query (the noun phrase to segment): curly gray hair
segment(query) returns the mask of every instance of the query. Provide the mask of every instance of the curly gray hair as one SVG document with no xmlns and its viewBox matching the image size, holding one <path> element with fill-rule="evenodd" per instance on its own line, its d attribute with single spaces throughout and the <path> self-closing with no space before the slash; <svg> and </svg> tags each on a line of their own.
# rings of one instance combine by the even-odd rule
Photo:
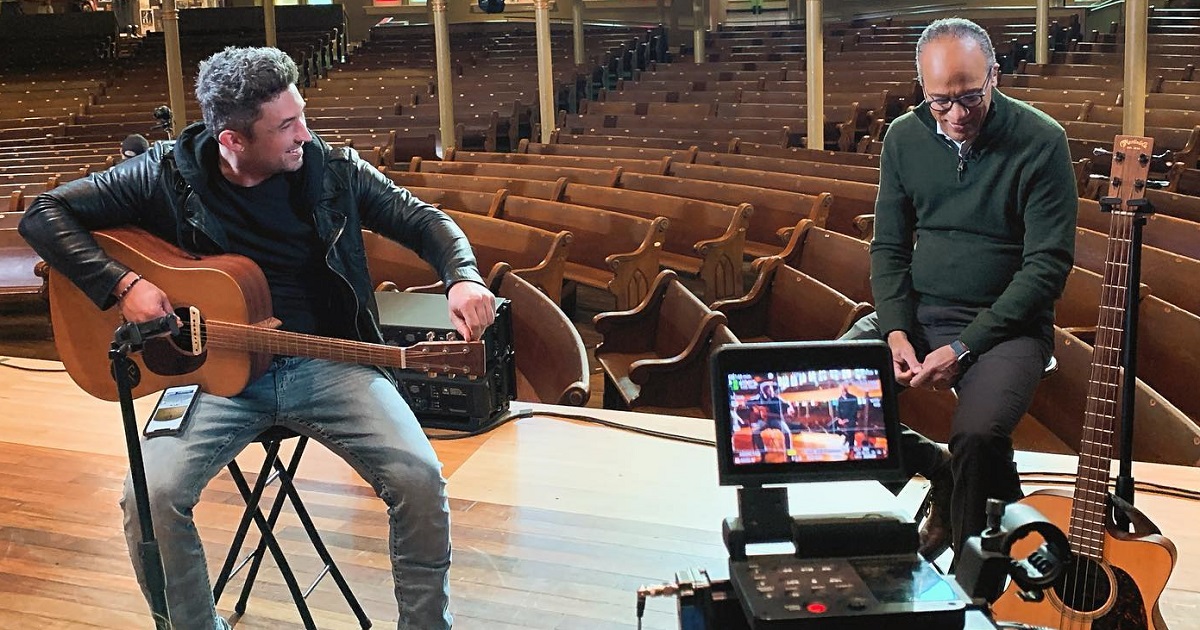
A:
<svg viewBox="0 0 1200 630">
<path fill-rule="evenodd" d="M 924 85 L 920 64 L 920 57 L 925 45 L 934 40 L 944 37 L 950 37 L 956 39 L 968 39 L 976 42 L 988 62 L 986 67 L 990 68 L 997 62 L 993 46 L 989 36 L 985 30 L 977 24 L 969 20 L 961 18 L 945 18 L 936 20 L 924 29 L 917 43 L 916 52 L 918 81 Z"/>
<path fill-rule="evenodd" d="M 204 122 L 211 133 L 218 134 L 226 129 L 236 131 L 252 138 L 252 125 L 261 115 L 260 106 L 276 97 L 298 81 L 299 73 L 296 64 L 286 53 L 274 48 L 228 47 L 200 63 L 195 92 Z"/>
</svg>

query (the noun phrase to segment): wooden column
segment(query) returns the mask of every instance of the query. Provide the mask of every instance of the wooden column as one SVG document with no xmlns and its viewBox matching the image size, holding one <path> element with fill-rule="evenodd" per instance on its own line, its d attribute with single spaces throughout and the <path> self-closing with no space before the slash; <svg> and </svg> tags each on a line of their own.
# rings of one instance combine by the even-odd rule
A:
<svg viewBox="0 0 1200 630">
<path fill-rule="evenodd" d="M 176 132 L 181 131 L 186 124 L 186 114 L 178 22 L 178 13 L 176 7 L 175 0 L 162 0 L 161 14 L 166 52 L 166 74 L 168 79 L 169 101 L 173 116 L 174 128 Z"/>
<path fill-rule="evenodd" d="M 705 36 L 706 32 L 705 25 L 706 20 L 705 15 L 705 4 L 706 0 L 693 0 L 693 27 L 694 63 L 699 64 L 703 63 L 706 57 L 705 46 Z"/>
<path fill-rule="evenodd" d="M 266 46 L 271 47 L 277 47 L 277 33 L 275 15 L 275 0 L 262 0 L 264 15 L 265 38 Z"/>
<path fill-rule="evenodd" d="M 824 150 L 824 114 L 823 61 L 822 0 L 807 0 L 806 9 L 806 76 L 807 98 L 807 148 Z"/>
<path fill-rule="evenodd" d="M 1036 13 L 1036 35 L 1035 60 L 1037 64 L 1046 64 L 1050 63 L 1049 35 L 1049 6 L 1050 0 L 1037 0 Z"/>
<path fill-rule="evenodd" d="M 1123 131 L 1124 135 L 1145 136 L 1145 120 L 1148 14 L 1148 0 L 1126 0 L 1125 37 L 1125 59 L 1123 101 Z"/>
<path fill-rule="evenodd" d="M 541 133 L 540 140 L 544 144 L 549 143 L 556 124 L 556 108 L 553 78 L 549 15 L 550 6 L 550 0 L 535 0 L 536 37 L 538 68 L 538 83 L 540 122 Z"/>
<path fill-rule="evenodd" d="M 443 155 L 450 149 L 456 148 L 455 120 L 453 104 L 454 93 L 452 83 L 452 68 L 448 30 L 447 11 L 447 0 L 432 0 L 430 6 L 434 20 L 436 65 L 440 131 Z"/>
<path fill-rule="evenodd" d="M 584 12 L 584 0 L 572 0 L 573 40 L 574 38 L 574 61 L 577 66 L 585 63 L 585 50 L 584 27 L 583 10 Z"/>
</svg>

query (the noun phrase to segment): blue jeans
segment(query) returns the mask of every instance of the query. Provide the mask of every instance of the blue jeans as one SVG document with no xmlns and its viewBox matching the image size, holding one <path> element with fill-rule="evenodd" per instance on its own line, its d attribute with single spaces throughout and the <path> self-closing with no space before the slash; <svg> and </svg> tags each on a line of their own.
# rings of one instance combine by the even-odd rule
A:
<svg viewBox="0 0 1200 630">
<path fill-rule="evenodd" d="M 152 519 L 162 556 L 167 584 L 167 596 L 173 627 L 179 630 L 214 630 L 216 614 L 204 551 L 193 521 L 193 510 L 205 485 L 264 430 L 279 424 L 320 442 L 348 462 L 372 487 L 387 505 L 390 525 L 389 545 L 399 613 L 398 629 L 428 630 L 451 627 L 452 620 L 448 610 L 448 570 L 450 563 L 449 508 L 439 460 L 414 415 L 393 384 L 373 367 L 281 356 L 273 361 L 267 373 L 231 399 L 201 393 L 186 427 L 178 436 L 161 436 L 142 440 Z M 131 483 L 127 477 L 122 503 L 126 535 L 136 575 L 145 593 L 145 575 L 136 551 L 141 535 Z"/>
</svg>

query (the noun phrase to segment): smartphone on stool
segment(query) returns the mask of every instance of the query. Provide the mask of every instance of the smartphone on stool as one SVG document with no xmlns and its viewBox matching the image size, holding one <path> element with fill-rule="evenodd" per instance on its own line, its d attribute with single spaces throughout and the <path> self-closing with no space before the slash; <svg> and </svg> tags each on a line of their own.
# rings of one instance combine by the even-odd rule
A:
<svg viewBox="0 0 1200 630">
<path fill-rule="evenodd" d="M 186 385 L 170 387 L 164 390 L 150 418 L 146 424 L 143 433 L 147 438 L 165 435 L 177 435 L 182 431 L 189 417 L 199 390 L 199 384 Z"/>
</svg>

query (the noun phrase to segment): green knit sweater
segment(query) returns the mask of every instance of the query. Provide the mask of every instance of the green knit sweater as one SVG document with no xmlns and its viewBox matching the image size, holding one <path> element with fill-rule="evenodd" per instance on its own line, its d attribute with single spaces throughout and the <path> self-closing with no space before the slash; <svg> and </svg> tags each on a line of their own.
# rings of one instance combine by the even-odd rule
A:
<svg viewBox="0 0 1200 630">
<path fill-rule="evenodd" d="M 916 307 L 920 304 L 986 307 L 959 337 L 977 355 L 1014 336 L 1032 336 L 1052 341 L 1053 303 L 1060 296 L 1073 261 L 1077 205 L 1075 181 L 1064 129 L 1046 114 L 995 90 L 992 107 L 966 158 L 961 161 L 954 145 L 938 133 L 927 103 L 896 119 L 887 132 L 883 150 L 872 246 L 872 287 L 882 331 L 917 332 Z"/>
</svg>

